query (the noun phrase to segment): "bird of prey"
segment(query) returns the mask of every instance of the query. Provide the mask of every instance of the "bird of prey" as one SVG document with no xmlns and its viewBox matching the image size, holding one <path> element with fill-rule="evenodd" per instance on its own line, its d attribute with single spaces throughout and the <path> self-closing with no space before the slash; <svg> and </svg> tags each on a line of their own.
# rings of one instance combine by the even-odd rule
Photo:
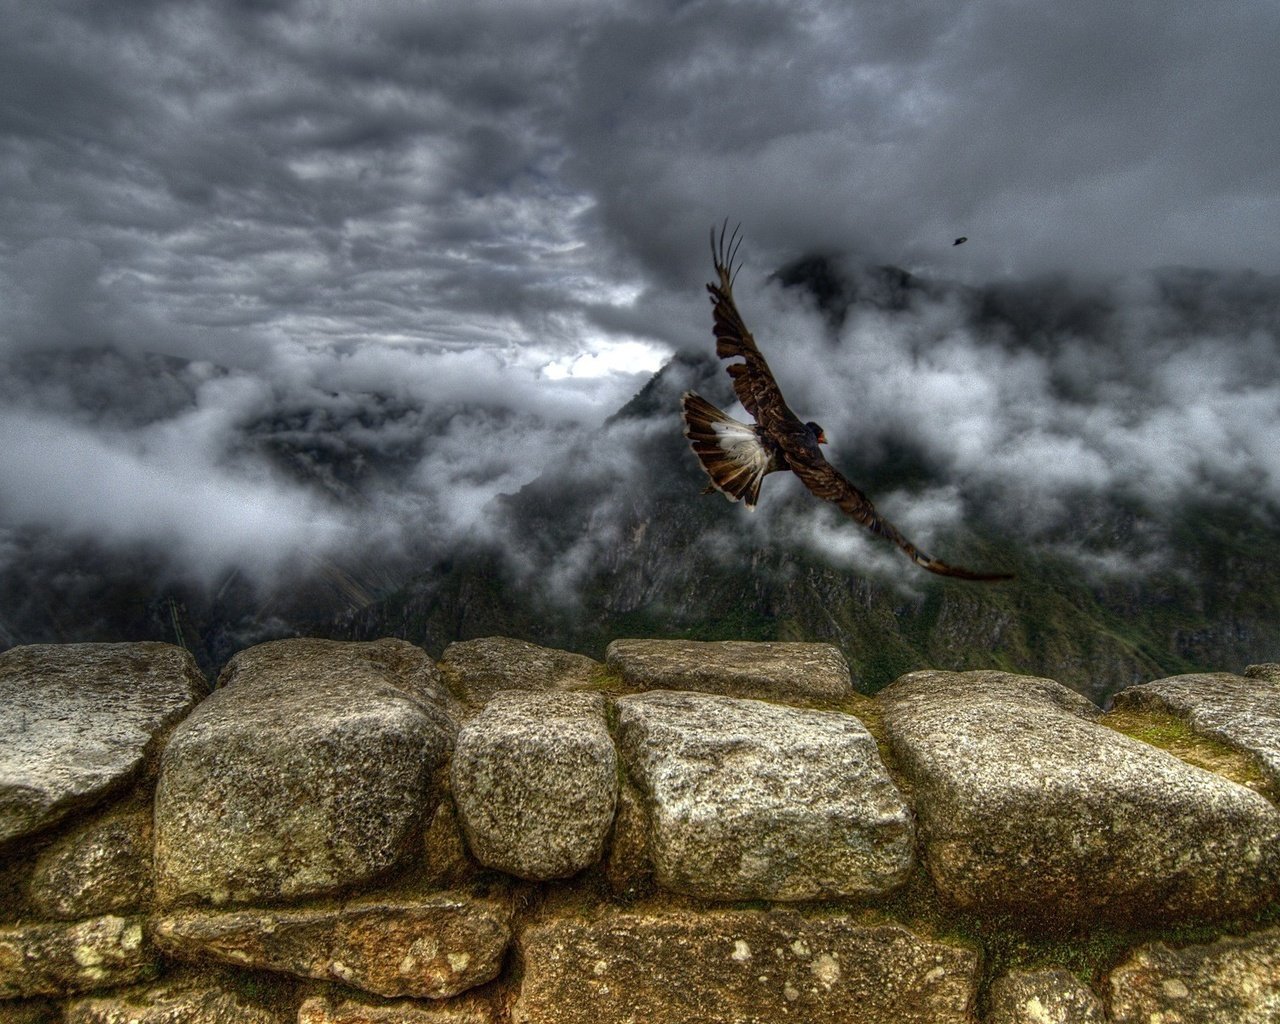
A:
<svg viewBox="0 0 1280 1024">
<path fill-rule="evenodd" d="M 955 239 L 952 246 L 958 246 L 968 241 L 967 236 L 962 236 Z"/>
<path fill-rule="evenodd" d="M 684 432 L 715 490 L 754 509 L 766 474 L 790 469 L 816 497 L 831 502 L 875 534 L 894 543 L 921 568 L 940 575 L 978 581 L 995 581 L 1013 578 L 1007 574 L 977 572 L 944 563 L 920 551 L 874 509 L 872 502 L 826 460 L 819 448 L 827 439 L 818 423 L 801 421 L 788 407 L 768 365 L 737 310 L 732 293 L 736 254 L 741 242 L 737 230 L 726 240 L 727 221 L 721 228 L 718 241 L 713 227 L 711 245 L 717 281 L 707 285 L 713 308 L 717 355 L 723 359 L 741 359 L 726 366 L 738 400 L 755 421 L 754 425 L 736 421 L 694 392 L 685 392 L 682 399 Z"/>
</svg>

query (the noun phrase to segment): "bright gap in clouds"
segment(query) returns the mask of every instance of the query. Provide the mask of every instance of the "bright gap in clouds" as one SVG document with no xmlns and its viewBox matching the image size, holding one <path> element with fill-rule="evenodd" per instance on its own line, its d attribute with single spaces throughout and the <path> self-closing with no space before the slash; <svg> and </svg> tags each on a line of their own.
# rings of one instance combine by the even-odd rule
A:
<svg viewBox="0 0 1280 1024">
<path fill-rule="evenodd" d="M 671 357 L 671 351 L 665 347 L 648 342 L 636 340 L 613 341 L 601 340 L 588 352 L 564 356 L 545 365 L 541 372 L 550 380 L 563 380 L 569 378 L 587 379 L 603 378 L 617 374 L 654 373 Z"/>
</svg>

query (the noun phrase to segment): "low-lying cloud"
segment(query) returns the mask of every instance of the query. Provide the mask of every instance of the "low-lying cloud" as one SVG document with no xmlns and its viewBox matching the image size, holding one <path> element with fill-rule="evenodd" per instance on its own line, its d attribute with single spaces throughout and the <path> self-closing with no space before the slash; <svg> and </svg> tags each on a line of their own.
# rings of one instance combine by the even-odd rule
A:
<svg viewBox="0 0 1280 1024">
<path fill-rule="evenodd" d="M 1272 514 L 1280 500 L 1280 232 L 1280 79 L 1273 72 L 1277 8 L 1251 1 L 1205 17 L 1170 5 L 1123 9 L 1107 1 L 893 5 L 705 2 L 344 4 L 321 0 L 252 4 L 200 0 L 182 6 L 7 4 L 0 67 L 0 558 L 13 565 L 29 531 L 162 551 L 175 570 L 214 587 L 229 571 L 278 578 L 315 559 L 401 558 L 410 567 L 479 533 L 529 564 L 530 538 L 506 535 L 492 501 L 570 463 L 598 512 L 553 573 L 564 593 L 637 506 L 627 489 L 654 432 L 678 430 L 673 414 L 642 425 L 604 424 L 670 353 L 710 353 L 705 229 L 727 215 L 748 231 L 740 301 L 796 412 L 824 423 L 834 459 L 925 549 L 976 518 L 1028 543 L 1071 548 L 1071 528 L 1122 498 L 1156 523 L 1214 494 Z M 797 255 L 847 253 L 842 272 L 872 298 L 888 287 L 873 268 L 892 263 L 918 275 L 899 301 L 858 301 L 841 319 L 767 277 Z M 751 531 L 786 537 L 853 567 L 880 565 L 877 547 L 844 538 L 828 511 L 791 509 L 795 486 L 772 480 Z M 1076 548 L 1082 563 L 1141 567 L 1144 556 Z"/>
</svg>

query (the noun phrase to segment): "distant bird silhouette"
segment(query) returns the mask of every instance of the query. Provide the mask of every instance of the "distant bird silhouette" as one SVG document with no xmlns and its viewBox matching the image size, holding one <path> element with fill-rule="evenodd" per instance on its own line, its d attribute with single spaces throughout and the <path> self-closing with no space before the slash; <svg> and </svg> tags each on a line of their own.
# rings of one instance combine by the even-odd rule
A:
<svg viewBox="0 0 1280 1024">
<path fill-rule="evenodd" d="M 962 236 L 955 239 L 952 246 L 958 246 L 968 241 L 967 236 Z"/>
<path fill-rule="evenodd" d="M 825 460 L 819 448 L 827 439 L 818 423 L 801 421 L 787 405 L 769 367 L 736 308 L 732 292 L 737 251 L 742 242 L 737 230 L 726 240 L 727 220 L 717 237 L 713 226 L 711 234 L 712 254 L 718 281 L 707 285 L 713 307 L 717 355 L 723 359 L 742 358 L 726 366 L 739 401 L 756 422 L 750 425 L 733 419 L 694 392 L 685 392 L 682 398 L 684 433 L 715 488 L 733 501 L 742 500 L 750 509 L 757 505 L 762 479 L 771 472 L 791 470 L 817 498 L 832 502 L 850 517 L 900 547 L 917 565 L 935 574 L 977 581 L 995 581 L 1013 578 L 1007 574 L 976 572 L 944 563 L 921 552 L 876 511 L 869 499 Z"/>
</svg>

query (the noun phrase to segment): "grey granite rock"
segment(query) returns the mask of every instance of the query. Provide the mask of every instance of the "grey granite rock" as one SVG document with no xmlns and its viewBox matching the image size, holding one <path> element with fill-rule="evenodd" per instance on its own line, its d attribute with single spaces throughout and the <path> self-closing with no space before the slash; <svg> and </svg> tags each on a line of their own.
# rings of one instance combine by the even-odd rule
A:
<svg viewBox="0 0 1280 1024">
<path fill-rule="evenodd" d="M 72 811 L 81 811 L 131 783 L 171 730 L 209 690 L 190 653 L 164 643 L 26 645 L 0 653 L 0 845 L 54 824 Z"/>
<path fill-rule="evenodd" d="M 988 1011 L 984 1024 L 1107 1024 L 1103 1004 L 1096 994 L 1070 972 L 1060 969 L 1016 970 L 1002 976 L 994 981 L 988 993 Z"/>
<path fill-rule="evenodd" d="M 854 692 L 848 666 L 838 648 L 824 643 L 619 639 L 607 645 L 605 666 L 619 675 L 626 690 L 689 690 L 735 696 L 784 700 L 791 699 L 837 698 Z"/>
<path fill-rule="evenodd" d="M 898 761 L 913 784 L 926 863 L 941 893 L 955 904 L 988 913 L 1011 913 L 1031 924 L 1059 925 L 1188 923 L 1255 911 L 1280 893 L 1280 811 L 1252 791 L 1094 723 L 1096 708 L 1052 681 L 988 671 L 961 673 L 929 671 L 907 675 L 879 693 L 887 735 Z"/>
<path fill-rule="evenodd" d="M 465 703 L 477 706 L 485 704 L 494 694 L 504 690 L 553 691 L 593 689 L 599 685 L 602 668 L 601 663 L 583 655 L 539 646 L 519 639 L 497 636 L 452 643 L 443 651 L 438 667 L 450 687 Z"/>
<path fill-rule="evenodd" d="M 22 925 L 0 928 L 0 999 L 55 996 L 125 985 L 153 976 L 158 966 L 140 920 L 110 915 L 71 923 Z"/>
<path fill-rule="evenodd" d="M 219 904 L 338 891 L 365 881 L 416 854 L 424 820 L 438 800 L 431 781 L 448 756 L 454 725 L 442 708 L 442 689 L 434 667 L 423 651 L 396 639 L 356 644 L 314 640 L 288 640 L 260 645 L 236 655 L 222 675 L 220 687 L 177 729 L 164 753 L 155 804 L 156 894 L 162 904 L 203 901 Z"/>
<path fill-rule="evenodd" d="M 651 824 L 649 851 L 657 884 L 670 890 L 708 898 L 799 900 L 836 896 L 882 894 L 901 884 L 912 868 L 915 842 L 912 815 L 886 771 L 873 738 L 854 716 L 707 694 L 655 691 L 621 698 L 618 702 L 620 748 L 630 775 L 644 795 Z"/>
<path fill-rule="evenodd" d="M 1225 938 L 1217 942 L 1174 949 L 1160 943 L 1140 947 L 1110 974 L 1112 1021 L 1116 1024 L 1269 1024 L 1280 1021 L 1280 930 L 1273 929 L 1238 938 Z"/>
<path fill-rule="evenodd" d="M 484 896 L 460 892 L 440 892 L 416 898 L 363 899 L 336 906 L 292 909 L 184 912 L 159 919 L 152 924 L 155 943 L 170 956 L 198 963 L 210 960 L 301 977 L 340 982 L 369 993 L 389 997 L 444 998 L 489 981 L 497 975 L 511 937 L 511 905 L 506 895 Z"/>
<path fill-rule="evenodd" d="M 648 851 L 651 823 L 642 794 L 628 781 L 620 787 L 618 803 L 605 860 L 605 875 L 613 894 L 626 898 L 634 897 L 651 883 L 653 870 Z"/>
<path fill-rule="evenodd" d="M 1248 677 L 1224 673 L 1198 673 L 1175 676 L 1129 687 L 1116 694 L 1114 706 L 1118 709 L 1155 709 L 1173 714 L 1186 721 L 1194 731 L 1217 740 L 1252 757 L 1267 778 L 1273 792 L 1280 792 L 1280 687 L 1277 682 L 1261 676 Z"/>
<path fill-rule="evenodd" d="M 151 891 L 152 835 L 152 811 L 150 806 L 130 806 L 109 811 L 82 824 L 41 852 L 36 861 L 30 884 L 30 901 L 36 911 L 52 918 L 71 920 L 109 914 L 139 912 L 149 900 Z"/>
<path fill-rule="evenodd" d="M 868 926 L 844 915 L 809 917 L 778 911 L 607 912 L 590 920 L 552 917 L 526 929 L 519 939 L 525 976 L 511 1015 L 513 1024 L 639 1024 L 643 1022 L 686 1022 L 690 1024 L 848 1024 L 971 1024 L 977 984 L 978 956 L 968 949 L 925 939 L 897 925 Z"/>
<path fill-rule="evenodd" d="M 498 694 L 460 731 L 450 770 L 450 781 L 462 828 L 471 852 L 479 863 L 530 880 L 558 878 L 575 874 L 600 859 L 618 796 L 617 755 L 606 725 L 604 697 L 593 693 L 538 693 L 507 691 Z"/>
<path fill-rule="evenodd" d="M 1280 663 L 1262 663 L 1247 666 L 1242 673 L 1246 678 L 1258 679 L 1280 684 Z"/>
</svg>

